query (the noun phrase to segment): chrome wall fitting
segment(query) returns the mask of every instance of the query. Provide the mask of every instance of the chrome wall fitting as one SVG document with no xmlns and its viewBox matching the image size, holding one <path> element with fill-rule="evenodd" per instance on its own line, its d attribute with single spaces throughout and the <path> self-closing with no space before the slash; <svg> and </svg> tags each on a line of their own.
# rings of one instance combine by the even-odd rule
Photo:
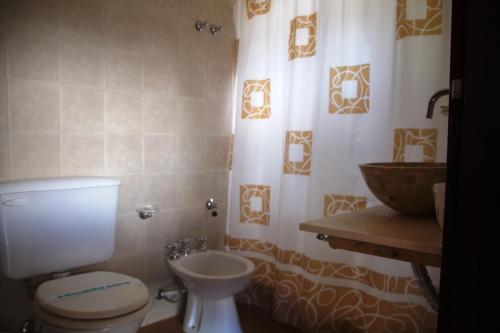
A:
<svg viewBox="0 0 500 333">
<path fill-rule="evenodd" d="M 32 319 L 27 319 L 29 320 L 25 320 L 21 325 L 19 331 L 21 333 L 40 333 L 42 332 L 42 328 Z"/>
<path fill-rule="evenodd" d="M 189 244 L 191 240 L 192 239 L 186 238 L 184 239 L 178 240 L 179 245 L 180 243 L 179 254 L 182 256 L 187 256 L 191 254 L 191 249 Z"/>
<path fill-rule="evenodd" d="M 412 268 L 415 278 L 416 276 L 417 283 L 422 290 L 425 298 L 432 309 L 437 312 L 439 307 L 439 297 L 438 292 L 434 286 L 428 274 L 426 266 L 417 264 L 415 263 L 411 263 Z"/>
<path fill-rule="evenodd" d="M 197 242 L 197 247 L 196 247 L 198 252 L 205 252 L 208 250 L 207 243 L 208 238 L 205 236 L 201 236 L 203 237 L 199 237 L 196 239 L 198 243 Z"/>
<path fill-rule="evenodd" d="M 220 32 L 224 29 L 223 28 L 222 26 L 218 26 L 213 24 L 210 27 L 210 31 L 213 36 L 215 36 Z"/>
<path fill-rule="evenodd" d="M 169 260 L 177 260 L 180 256 L 179 251 L 179 247 L 177 243 L 167 244 L 168 253 L 167 256 Z"/>
<path fill-rule="evenodd" d="M 207 210 L 211 211 L 211 215 L 212 217 L 216 217 L 218 216 L 217 207 L 218 207 L 217 203 L 213 198 L 209 198 L 206 203 Z"/>
<path fill-rule="evenodd" d="M 208 23 L 207 21 L 203 21 L 199 20 L 195 22 L 195 29 L 200 32 L 204 31 L 208 25 Z"/>
<path fill-rule="evenodd" d="M 158 300 L 164 300 L 171 303 L 177 303 L 186 292 L 186 289 L 182 288 L 176 288 L 168 290 L 166 290 L 159 288 L 161 289 L 158 289 L 154 297 Z"/>
<path fill-rule="evenodd" d="M 214 198 L 209 198 L 206 203 L 207 210 L 217 209 L 215 208 L 217 208 L 217 203 Z"/>
<path fill-rule="evenodd" d="M 140 218 L 143 219 L 151 218 L 154 215 L 152 214 L 158 212 L 158 209 L 157 209 L 151 205 L 145 205 L 147 206 L 139 207 L 136 211 L 139 215 Z"/>
<path fill-rule="evenodd" d="M 317 234 L 316 238 L 319 240 L 323 241 L 327 241 L 328 239 L 328 235 L 323 234 L 319 233 L 321 234 Z"/>
</svg>

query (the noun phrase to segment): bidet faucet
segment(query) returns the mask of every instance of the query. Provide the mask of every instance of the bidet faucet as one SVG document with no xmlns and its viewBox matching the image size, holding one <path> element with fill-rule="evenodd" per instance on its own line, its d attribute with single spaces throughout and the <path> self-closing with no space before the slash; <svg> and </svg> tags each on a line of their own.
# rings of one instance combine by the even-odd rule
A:
<svg viewBox="0 0 500 333">
<path fill-rule="evenodd" d="M 190 249 L 189 242 L 192 241 L 188 238 L 184 238 L 186 239 L 177 240 L 180 244 L 179 254 L 183 256 L 187 256 L 191 254 L 191 247 Z"/>
<path fill-rule="evenodd" d="M 178 249 L 178 245 L 177 243 L 167 244 L 167 249 L 169 250 L 167 255 L 169 260 L 176 260 L 178 259 L 180 255 Z"/>
<path fill-rule="evenodd" d="M 208 238 L 206 236 L 202 236 L 202 237 L 197 238 L 197 251 L 200 252 L 204 252 L 208 250 L 207 243 Z"/>
</svg>

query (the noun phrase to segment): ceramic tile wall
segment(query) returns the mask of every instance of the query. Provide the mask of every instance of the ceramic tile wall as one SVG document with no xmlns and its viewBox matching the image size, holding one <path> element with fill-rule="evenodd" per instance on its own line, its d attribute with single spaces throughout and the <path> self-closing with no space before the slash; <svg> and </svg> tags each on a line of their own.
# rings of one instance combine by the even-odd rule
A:
<svg viewBox="0 0 500 333">
<path fill-rule="evenodd" d="M 120 196 L 115 257 L 99 267 L 131 274 L 149 283 L 170 278 L 164 264 L 166 244 L 179 238 L 209 234 L 211 247 L 222 247 L 227 193 L 228 154 L 230 145 L 234 35 L 231 0 L 0 0 L 2 17 L 0 33 L 0 181 L 38 177 L 89 175 L 118 177 L 122 182 Z M 224 31 L 215 37 L 207 32 L 196 32 L 193 25 L 198 18 L 224 26 Z M 153 203 L 161 210 L 149 220 L 140 220 L 134 210 L 143 203 Z M 220 202 L 219 218 L 210 218 L 204 206 L 205 200 L 212 195 Z"/>
</svg>

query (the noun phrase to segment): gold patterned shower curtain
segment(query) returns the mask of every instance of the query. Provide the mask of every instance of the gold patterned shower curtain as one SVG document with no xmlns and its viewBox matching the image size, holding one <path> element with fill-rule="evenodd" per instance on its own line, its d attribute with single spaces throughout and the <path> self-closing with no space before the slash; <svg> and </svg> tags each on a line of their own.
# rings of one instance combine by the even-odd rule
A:
<svg viewBox="0 0 500 333">
<path fill-rule="evenodd" d="M 234 10 L 239 47 L 236 80 L 235 122 L 226 246 L 232 252 L 250 258 L 256 265 L 256 272 L 249 287 L 237 297 L 239 301 L 269 309 L 276 320 L 296 326 L 305 332 L 431 332 L 436 330 L 436 313 L 430 309 L 416 283 L 408 263 L 329 248 L 327 243 L 316 240 L 314 234 L 299 231 L 299 223 L 327 216 L 349 212 L 380 204 L 365 185 L 358 167 L 362 163 L 392 161 L 444 161 L 446 152 L 446 118 L 436 113 L 434 119 L 425 119 L 426 103 L 434 92 L 448 86 L 451 1 L 437 0 L 239 0 Z M 432 272 L 436 284 L 439 270 Z"/>
</svg>

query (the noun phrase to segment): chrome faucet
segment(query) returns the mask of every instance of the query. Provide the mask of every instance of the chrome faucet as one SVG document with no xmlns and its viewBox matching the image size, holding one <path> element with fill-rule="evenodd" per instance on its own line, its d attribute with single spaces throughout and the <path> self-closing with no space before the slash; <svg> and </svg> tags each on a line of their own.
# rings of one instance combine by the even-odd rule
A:
<svg viewBox="0 0 500 333">
<path fill-rule="evenodd" d="M 167 244 L 167 249 L 169 250 L 167 256 L 169 260 L 177 260 L 180 256 L 177 243 Z"/>
<path fill-rule="evenodd" d="M 180 244 L 179 254 L 182 256 L 187 256 L 191 254 L 191 249 L 189 243 L 191 241 L 189 238 L 185 238 L 178 241 Z"/>
<path fill-rule="evenodd" d="M 431 119 L 432 119 L 434 108 L 436 103 L 438 99 L 446 95 L 448 95 L 450 94 L 450 90 L 448 89 L 438 90 L 435 94 L 433 94 L 429 100 L 428 105 L 427 113 L 426 118 Z"/>
<path fill-rule="evenodd" d="M 205 236 L 197 238 L 197 243 L 198 241 L 197 247 L 197 251 L 200 252 L 204 252 L 208 250 L 207 243 L 207 238 L 208 237 Z"/>
</svg>

